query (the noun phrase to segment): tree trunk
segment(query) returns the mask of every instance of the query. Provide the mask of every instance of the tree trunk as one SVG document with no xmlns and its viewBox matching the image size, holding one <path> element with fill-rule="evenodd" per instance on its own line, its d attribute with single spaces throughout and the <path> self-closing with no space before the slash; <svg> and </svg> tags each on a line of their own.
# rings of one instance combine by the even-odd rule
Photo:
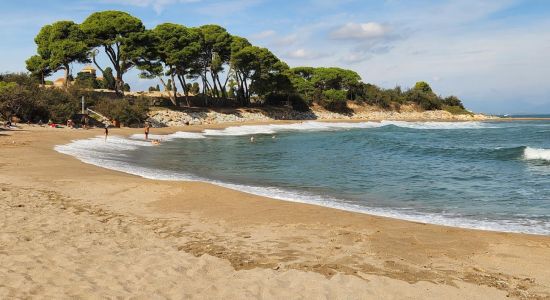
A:
<svg viewBox="0 0 550 300">
<path fill-rule="evenodd" d="M 217 87 L 217 83 L 216 82 L 214 73 L 210 72 L 212 73 L 210 73 L 214 87 L 213 88 L 214 94 L 216 98 L 219 98 L 219 92 Z"/>
<path fill-rule="evenodd" d="M 250 96 L 247 80 L 246 76 L 245 75 L 243 79 L 245 90 L 245 97 L 246 103 L 245 103 L 247 107 L 250 103 Z"/>
<path fill-rule="evenodd" d="M 237 94 L 237 98 L 241 105 L 244 105 L 244 87 L 240 72 L 238 71 L 236 71 L 236 78 L 238 86 Z"/>
<path fill-rule="evenodd" d="M 96 52 L 92 52 L 92 60 L 95 65 L 102 73 L 103 74 L 105 73 L 104 69 L 102 69 L 99 65 L 96 60 L 96 54 L 97 54 Z"/>
<path fill-rule="evenodd" d="M 227 99 L 228 98 L 227 95 L 226 88 L 225 84 L 223 87 L 219 79 L 219 75 L 217 73 L 216 76 L 215 76 L 219 86 L 220 86 L 221 94 L 222 92 L 222 97 Z M 227 79 L 226 82 L 227 84 Z"/>
<path fill-rule="evenodd" d="M 203 90 L 203 96 L 205 100 L 205 106 L 208 106 L 208 96 L 206 92 L 207 90 L 206 82 L 205 78 L 202 73 L 201 76 L 203 87 L 202 86 Z"/>
<path fill-rule="evenodd" d="M 177 95 L 177 89 L 175 80 L 173 71 L 170 75 L 171 76 L 172 92 L 172 96 L 174 100 L 173 101 L 178 108 L 179 106 Z"/>
<path fill-rule="evenodd" d="M 65 89 L 68 89 L 69 85 L 69 76 L 70 68 L 68 64 L 66 64 L 64 65 L 65 73 L 65 81 L 64 86 L 65 84 Z"/>
<path fill-rule="evenodd" d="M 185 79 L 183 75 L 179 75 L 177 76 L 179 80 L 185 95 L 185 99 L 188 107 L 190 107 L 189 96 L 189 91 L 187 87 L 187 85 Z"/>
<path fill-rule="evenodd" d="M 124 95 L 124 81 L 123 81 L 121 72 L 118 69 L 116 72 L 115 87 L 115 91 L 117 95 L 123 97 Z"/>
<path fill-rule="evenodd" d="M 177 106 L 177 100 L 169 90 L 168 88 L 168 84 L 165 82 L 163 78 L 159 76 L 159 78 L 163 86 L 165 91 L 168 91 L 169 98 L 173 105 L 176 106 Z"/>
</svg>

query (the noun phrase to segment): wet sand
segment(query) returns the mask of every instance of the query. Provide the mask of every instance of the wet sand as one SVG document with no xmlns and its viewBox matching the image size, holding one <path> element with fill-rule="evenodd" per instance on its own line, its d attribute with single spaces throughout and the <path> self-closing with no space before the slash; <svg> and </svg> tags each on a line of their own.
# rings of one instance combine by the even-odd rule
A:
<svg viewBox="0 0 550 300">
<path fill-rule="evenodd" d="M 175 182 L 150 180 L 85 164 L 53 150 L 54 145 L 104 134 L 102 129 L 84 130 L 56 129 L 26 126 L 15 132 L 0 131 L 0 298 L 52 297 L 57 298 L 77 297 L 82 298 L 106 297 L 179 298 L 352 299 L 378 298 L 385 299 L 497 299 L 507 298 L 538 299 L 550 298 L 550 237 L 471 230 L 424 224 L 343 211 L 311 205 L 274 200 L 199 182 Z M 110 135 L 142 134 L 142 129 L 111 129 Z M 164 128 L 151 130 L 155 134 L 168 133 L 183 129 Z M 199 131 L 205 128 L 198 126 L 184 128 Z"/>
</svg>

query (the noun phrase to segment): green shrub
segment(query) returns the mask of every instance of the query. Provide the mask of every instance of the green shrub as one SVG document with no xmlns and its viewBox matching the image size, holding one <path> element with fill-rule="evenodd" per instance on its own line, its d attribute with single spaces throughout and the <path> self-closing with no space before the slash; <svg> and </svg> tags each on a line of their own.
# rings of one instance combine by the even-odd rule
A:
<svg viewBox="0 0 550 300">
<path fill-rule="evenodd" d="M 70 119 L 77 113 L 81 111 L 81 105 L 80 98 L 68 91 L 57 89 L 41 89 L 40 93 L 41 101 L 42 105 L 48 113 L 47 118 L 43 115 L 38 118 L 41 119 L 50 119 L 57 123 L 63 123 Z M 35 120 L 36 118 L 39 116 L 35 116 Z"/>
<path fill-rule="evenodd" d="M 145 98 L 130 99 L 126 98 L 122 99 L 110 99 L 104 98 L 97 101 L 94 110 L 112 119 L 119 121 L 126 126 L 135 125 L 142 125 L 148 116 L 147 115 L 149 107 L 149 100 Z"/>
<path fill-rule="evenodd" d="M 12 82 L 8 82 L 0 81 L 0 92 L 7 92 L 12 90 L 18 86 L 16 83 Z"/>
<path fill-rule="evenodd" d="M 454 106 L 459 107 L 463 109 L 464 109 L 464 107 L 461 100 L 459 99 L 455 96 L 450 96 L 443 99 L 443 101 L 444 105 L 449 106 Z"/>
<path fill-rule="evenodd" d="M 116 119 L 126 124 L 141 124 L 147 117 L 149 100 L 140 98 L 138 99 L 99 99 L 98 94 L 86 89 L 82 89 L 81 85 L 70 86 L 68 89 L 46 88 L 40 87 L 36 81 L 27 75 L 23 74 L 0 74 L 0 92 L 0 116 L 4 119 L 15 116 L 24 121 L 31 121 L 36 122 L 40 120 L 45 121 L 50 119 L 57 123 L 63 123 L 81 111 L 81 98 L 84 97 L 86 102 L 87 107 L 94 106 L 98 106 L 105 115 Z M 89 77 L 81 75 L 81 81 Z"/>
<path fill-rule="evenodd" d="M 452 106 L 444 105 L 443 108 L 444 110 L 456 115 L 463 114 L 470 114 L 471 116 L 471 112 L 460 106 Z"/>
<path fill-rule="evenodd" d="M 269 105 L 278 106 L 288 101 L 288 97 L 289 97 L 287 94 L 271 93 L 265 97 L 265 104 Z"/>
<path fill-rule="evenodd" d="M 438 110 L 442 108 L 442 102 L 437 96 L 432 93 L 428 93 L 417 89 L 413 89 L 406 92 L 404 96 L 406 101 L 415 103 L 419 105 L 422 109 L 427 110 Z"/>
<path fill-rule="evenodd" d="M 308 107 L 312 104 L 310 103 L 297 94 L 294 94 L 289 96 L 289 100 L 291 104 L 293 109 L 297 111 L 305 112 L 310 110 L 310 107 Z"/>
<path fill-rule="evenodd" d="M 355 101 L 362 103 L 366 103 L 370 105 L 378 106 L 384 109 L 390 109 L 393 102 L 400 102 L 400 89 L 398 93 L 396 89 L 389 90 L 383 89 L 371 84 L 362 84 L 362 86 L 355 89 Z"/>
<path fill-rule="evenodd" d="M 98 82 L 95 74 L 92 74 L 84 72 L 79 72 L 76 77 L 75 84 L 83 88 L 88 88 L 95 89 L 99 88 L 99 82 Z"/>
<path fill-rule="evenodd" d="M 38 86 L 39 82 L 38 80 L 32 77 L 25 73 L 3 73 L 5 74 L 0 74 L 0 81 L 9 82 L 15 83 L 21 86 L 30 87 L 34 86 Z"/>
<path fill-rule="evenodd" d="M 338 111 L 343 111 L 347 109 L 347 92 L 344 90 L 339 90 L 331 89 L 329 90 L 323 91 L 322 95 L 323 97 L 321 103 L 322 106 L 329 110 Z"/>
</svg>

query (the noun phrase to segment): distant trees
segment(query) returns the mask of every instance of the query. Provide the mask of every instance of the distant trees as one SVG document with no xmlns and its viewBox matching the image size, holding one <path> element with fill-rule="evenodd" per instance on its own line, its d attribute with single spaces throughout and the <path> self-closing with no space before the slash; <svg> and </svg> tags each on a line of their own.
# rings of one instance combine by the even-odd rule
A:
<svg viewBox="0 0 550 300">
<path fill-rule="evenodd" d="M 261 96 L 265 96 L 271 93 L 276 93 L 290 90 L 291 83 L 288 78 L 284 74 L 290 68 L 267 49 L 254 46 L 247 46 L 232 54 L 231 63 L 236 72 L 236 80 L 238 88 L 237 93 L 238 97 L 241 101 L 241 105 L 246 105 L 250 104 L 250 98 L 253 93 Z"/>
<path fill-rule="evenodd" d="M 324 68 L 298 67 L 289 70 L 290 79 L 296 92 L 306 99 L 311 99 L 312 102 L 316 102 L 328 109 L 335 110 L 343 110 L 347 108 L 346 100 L 353 100 L 353 97 L 348 97 L 348 92 L 360 84 L 361 77 L 356 72 L 340 68 Z"/>
<path fill-rule="evenodd" d="M 81 25 L 66 20 L 43 26 L 35 40 L 38 47 L 38 53 L 27 60 L 27 68 L 33 77 L 44 83 L 47 76 L 59 70 L 64 70 L 67 85 L 70 78 L 70 64 L 74 62 L 93 62 L 103 75 L 102 80 L 93 80 L 87 74 L 78 74 L 77 81 L 82 86 L 114 90 L 121 96 L 130 88 L 124 81 L 124 75 L 132 68 L 139 68 L 141 78 L 158 79 L 168 94 L 172 104 L 179 107 L 178 91 L 183 91 L 186 105 L 190 105 L 189 94 L 201 97 L 206 105 L 232 102 L 236 105 L 247 106 L 253 103 L 266 103 L 272 105 L 290 103 L 293 107 L 303 109 L 315 103 L 331 110 L 347 110 L 347 101 L 355 101 L 381 107 L 385 109 L 396 109 L 403 104 L 413 103 L 425 110 L 453 108 L 453 112 L 464 110 L 462 102 L 454 96 L 442 98 L 434 93 L 428 83 L 421 81 L 405 92 L 401 88 L 385 89 L 362 82 L 358 72 L 335 67 L 299 67 L 291 68 L 268 49 L 253 45 L 245 38 L 232 35 L 224 28 L 214 24 L 192 27 L 170 23 L 161 24 L 152 29 L 146 29 L 141 20 L 127 13 L 118 11 L 104 11 L 91 14 Z M 109 67 L 101 67 L 96 59 L 101 49 L 110 63 Z M 149 90 L 161 90 L 155 86 Z"/>
<path fill-rule="evenodd" d="M 435 94 L 428 83 L 422 81 L 416 83 L 414 87 L 408 90 L 404 91 L 399 87 L 391 89 L 383 89 L 374 85 L 361 83 L 348 92 L 348 98 L 353 95 L 353 100 L 368 103 L 366 104 L 375 105 L 387 109 L 398 109 L 403 104 L 415 104 L 425 110 L 435 110 L 444 109 L 454 113 L 468 113 L 465 109 L 460 99 L 454 96 L 443 98 Z M 350 95 L 352 91 L 354 94 Z"/>
</svg>

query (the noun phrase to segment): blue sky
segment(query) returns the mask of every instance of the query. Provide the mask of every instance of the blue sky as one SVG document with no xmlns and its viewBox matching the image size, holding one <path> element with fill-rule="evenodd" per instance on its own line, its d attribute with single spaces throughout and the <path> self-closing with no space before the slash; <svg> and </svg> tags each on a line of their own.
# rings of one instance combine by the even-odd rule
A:
<svg viewBox="0 0 550 300">
<path fill-rule="evenodd" d="M 239 0 L 230 1 L 208 0 L 54 0 L 45 1 L 20 0 L 0 2 L 0 71 L 24 71 L 24 60 L 35 53 L 34 37 L 43 25 L 59 20 L 71 20 L 82 22 L 91 12 L 111 9 L 124 10 L 140 18 L 149 29 L 162 22 L 172 22 L 192 26 L 214 23 L 225 27 L 233 34 L 246 37 L 256 45 L 267 47 L 291 66 L 339 66 L 357 71 L 365 81 L 389 88 L 396 86 L 409 87 L 419 80 L 428 81 L 437 92 L 443 95 L 457 95 L 474 111 L 494 113 L 550 113 L 550 0 L 457 0 L 453 1 L 403 0 L 308 0 L 299 1 Z M 145 89 L 153 83 L 139 79 L 134 70 L 124 78 L 134 89 Z M 73 66 L 77 72 L 81 66 Z"/>
</svg>

